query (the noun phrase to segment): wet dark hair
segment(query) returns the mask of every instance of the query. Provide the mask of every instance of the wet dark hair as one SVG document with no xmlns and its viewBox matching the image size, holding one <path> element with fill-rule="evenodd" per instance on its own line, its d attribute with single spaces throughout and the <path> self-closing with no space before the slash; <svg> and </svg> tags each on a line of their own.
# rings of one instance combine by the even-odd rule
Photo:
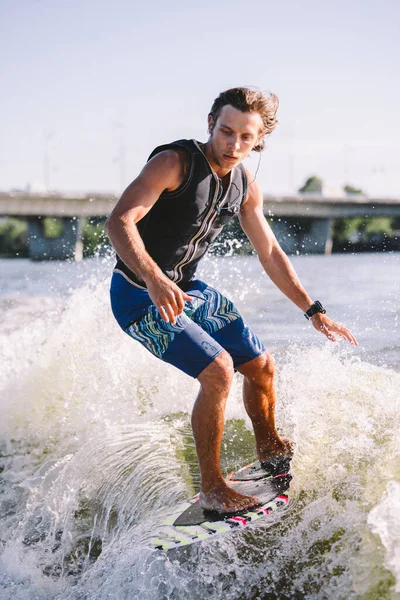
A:
<svg viewBox="0 0 400 600">
<path fill-rule="evenodd" d="M 278 123 L 276 115 L 279 105 L 279 99 L 275 94 L 271 93 L 265 94 L 261 91 L 243 87 L 235 87 L 227 90 L 221 93 L 214 101 L 209 114 L 212 118 L 214 124 L 215 124 L 223 107 L 229 104 L 242 112 L 257 112 L 261 117 L 263 124 L 263 137 L 269 136 L 276 127 Z M 265 147 L 265 141 L 264 139 L 252 149 L 257 152 L 261 152 Z"/>
</svg>

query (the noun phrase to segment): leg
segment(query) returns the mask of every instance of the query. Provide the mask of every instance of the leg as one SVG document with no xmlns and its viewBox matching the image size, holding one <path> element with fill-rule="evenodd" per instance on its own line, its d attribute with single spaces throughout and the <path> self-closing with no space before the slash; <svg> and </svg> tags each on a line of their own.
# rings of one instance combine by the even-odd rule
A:
<svg viewBox="0 0 400 600">
<path fill-rule="evenodd" d="M 277 455 L 292 455 L 292 449 L 290 443 L 285 440 L 280 439 L 276 430 L 274 413 L 275 403 L 275 396 L 273 384 L 274 367 L 272 358 L 267 353 L 261 341 L 245 322 L 232 302 L 218 291 L 202 282 L 193 282 L 197 287 L 194 291 L 195 298 L 203 301 L 193 304 L 192 319 L 208 332 L 217 343 L 228 352 L 236 369 L 245 376 L 244 389 L 244 395 L 245 407 L 253 422 L 257 444 L 257 451 L 259 458 L 263 461 Z M 191 295 L 191 289 L 186 291 Z"/>
<path fill-rule="evenodd" d="M 232 362 L 228 354 L 223 352 L 199 375 L 198 379 L 201 385 L 199 393 L 193 408 L 192 417 L 192 426 L 201 473 L 202 491 L 206 494 L 224 481 L 220 469 L 220 450 L 224 426 L 224 412 L 234 372 Z"/>
<path fill-rule="evenodd" d="M 192 418 L 192 425 L 201 474 L 201 482 L 200 503 L 202 508 L 222 512 L 231 512 L 252 507 L 258 502 L 256 498 L 245 496 L 235 491 L 226 484 L 223 478 L 220 467 L 220 451 L 224 425 L 224 412 L 234 372 L 232 360 L 227 352 L 222 352 L 198 377 L 201 387 L 193 409 Z"/>
<path fill-rule="evenodd" d="M 156 356 L 180 369 L 193 377 L 197 377 L 201 385 L 200 391 L 193 410 L 192 422 L 202 479 L 200 502 L 202 507 L 220 512 L 231 512 L 248 508 L 258 503 L 257 499 L 237 493 L 225 483 L 220 470 L 220 450 L 224 424 L 224 411 L 234 373 L 232 359 L 222 346 L 185 314 L 179 316 L 175 324 L 163 322 L 155 307 L 150 306 L 148 312 L 140 320 L 136 321 L 125 329 L 126 333 L 138 341 Z"/>
<path fill-rule="evenodd" d="M 252 422 L 256 440 L 257 454 L 260 461 L 264 461 L 276 456 L 283 455 L 290 456 L 293 452 L 293 445 L 287 440 L 281 439 L 277 432 L 275 422 L 275 403 L 276 399 L 274 385 L 274 378 L 275 364 L 271 355 L 264 351 L 262 355 L 238 367 L 238 371 L 244 375 L 243 396 L 245 408 Z"/>
</svg>

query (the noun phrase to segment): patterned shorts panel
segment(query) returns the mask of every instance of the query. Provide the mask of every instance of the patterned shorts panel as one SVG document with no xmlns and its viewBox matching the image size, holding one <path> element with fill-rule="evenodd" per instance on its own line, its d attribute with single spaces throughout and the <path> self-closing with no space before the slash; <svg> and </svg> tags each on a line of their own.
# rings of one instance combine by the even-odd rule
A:
<svg viewBox="0 0 400 600">
<path fill-rule="evenodd" d="M 111 298 L 113 312 L 123 330 L 131 337 L 139 342 L 155 356 L 173 365 L 193 377 L 197 377 L 224 349 L 231 354 L 235 368 L 260 355 L 265 349 L 260 340 L 244 321 L 234 304 L 220 292 L 199 280 L 192 281 L 186 292 L 193 298 L 192 302 L 186 302 L 184 312 L 177 317 L 175 324 L 167 323 L 163 321 L 157 309 L 152 303 L 146 290 L 138 290 L 118 276 L 115 287 L 111 286 Z M 140 307 L 141 316 L 129 324 L 123 324 L 131 315 L 135 316 Z M 148 298 L 146 307 L 146 293 Z"/>
<path fill-rule="evenodd" d="M 201 295 L 195 295 L 192 303 L 187 303 L 188 309 L 184 309 L 187 315 L 204 330 L 211 335 L 237 319 L 240 318 L 240 314 L 232 302 L 217 290 L 208 286 L 202 290 Z M 187 294 L 191 295 L 190 290 Z"/>
<path fill-rule="evenodd" d="M 190 318 L 183 312 L 176 320 L 175 324 L 163 321 L 160 316 L 156 307 L 152 304 L 145 315 L 140 319 L 127 327 L 125 331 L 134 339 L 138 341 L 144 346 L 153 354 L 159 358 L 163 358 L 162 357 L 177 334 L 181 333 L 191 322 Z"/>
</svg>

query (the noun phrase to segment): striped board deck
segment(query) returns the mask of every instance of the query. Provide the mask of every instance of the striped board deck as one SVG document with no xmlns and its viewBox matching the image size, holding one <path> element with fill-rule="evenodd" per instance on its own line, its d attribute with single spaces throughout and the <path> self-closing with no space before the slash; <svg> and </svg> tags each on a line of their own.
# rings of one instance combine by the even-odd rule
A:
<svg viewBox="0 0 400 600">
<path fill-rule="evenodd" d="M 189 501 L 178 506 L 161 524 L 152 534 L 149 542 L 151 547 L 158 550 L 166 551 L 203 541 L 236 529 L 242 528 L 256 521 L 267 518 L 272 513 L 282 509 L 289 504 L 289 487 L 292 477 L 289 473 L 290 459 L 285 459 L 278 464 L 261 465 L 258 461 L 240 469 L 228 477 L 227 483 L 236 490 L 244 494 L 257 496 L 262 501 L 260 505 L 249 510 L 223 515 L 214 512 L 202 510 L 198 502 L 198 494 Z"/>
</svg>

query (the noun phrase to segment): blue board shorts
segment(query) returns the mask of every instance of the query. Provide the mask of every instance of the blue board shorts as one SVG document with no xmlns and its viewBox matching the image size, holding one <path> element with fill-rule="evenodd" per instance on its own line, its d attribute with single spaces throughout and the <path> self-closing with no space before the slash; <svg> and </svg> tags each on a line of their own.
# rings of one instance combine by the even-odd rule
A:
<svg viewBox="0 0 400 600">
<path fill-rule="evenodd" d="M 157 309 L 151 300 L 147 291 L 132 284 L 119 273 L 113 272 L 110 293 L 112 311 L 118 323 L 125 333 L 139 342 L 155 356 L 195 378 L 225 349 L 232 357 L 235 368 L 261 355 L 265 350 L 261 341 L 245 322 L 232 302 L 215 289 L 200 280 L 192 280 L 184 291 L 193 298 L 193 302 L 185 302 L 184 312 L 177 317 L 175 324 L 163 321 Z"/>
</svg>

